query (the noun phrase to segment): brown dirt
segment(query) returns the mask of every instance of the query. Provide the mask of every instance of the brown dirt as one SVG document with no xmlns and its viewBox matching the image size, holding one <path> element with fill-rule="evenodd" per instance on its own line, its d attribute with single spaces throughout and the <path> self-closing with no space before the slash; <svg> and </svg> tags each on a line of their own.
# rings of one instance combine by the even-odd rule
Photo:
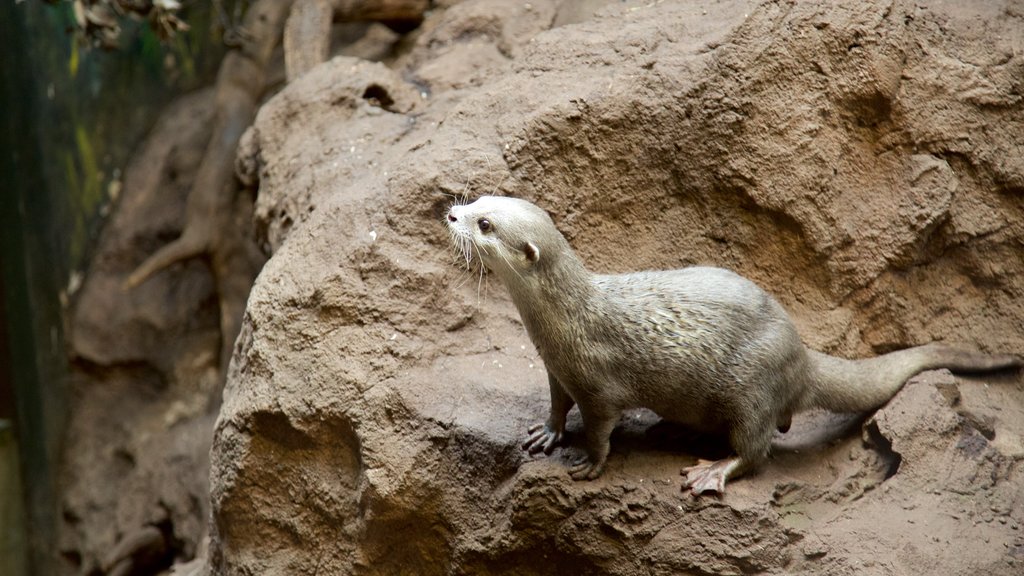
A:
<svg viewBox="0 0 1024 576">
<path fill-rule="evenodd" d="M 503 193 L 544 205 L 591 268 L 604 273 L 708 263 L 735 269 L 770 290 L 790 310 L 809 346 L 852 358 L 934 340 L 958 341 L 990 351 L 1024 351 L 1024 19 L 1016 3 L 806 2 L 613 2 L 590 18 L 595 2 L 469 0 L 432 11 L 390 66 L 337 57 L 295 81 L 263 106 L 239 153 L 242 175 L 259 181 L 256 223 L 272 255 L 253 288 L 224 396 L 211 454 L 212 532 L 209 567 L 218 574 L 784 574 L 1018 574 L 1024 562 L 1024 388 L 1020 374 L 966 379 L 935 371 L 916 378 L 882 410 L 863 421 L 814 412 L 798 419 L 760 472 L 732 483 L 723 499 L 681 496 L 679 469 L 723 448 L 637 411 L 627 414 L 615 435 L 608 471 L 596 482 L 571 482 L 565 469 L 578 444 L 534 460 L 518 449 L 528 426 L 546 415 L 547 389 L 542 366 L 500 284 L 462 271 L 452 257 L 442 219 L 446 207 L 461 194 Z"/>
</svg>

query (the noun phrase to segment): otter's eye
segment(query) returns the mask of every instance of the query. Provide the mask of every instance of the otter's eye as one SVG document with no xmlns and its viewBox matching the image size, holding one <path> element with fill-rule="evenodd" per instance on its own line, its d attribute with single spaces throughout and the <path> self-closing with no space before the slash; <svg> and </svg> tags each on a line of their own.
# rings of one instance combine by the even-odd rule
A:
<svg viewBox="0 0 1024 576">
<path fill-rule="evenodd" d="M 492 228 L 490 221 L 486 219 L 479 219 L 478 222 L 478 226 L 481 232 L 489 232 Z"/>
</svg>

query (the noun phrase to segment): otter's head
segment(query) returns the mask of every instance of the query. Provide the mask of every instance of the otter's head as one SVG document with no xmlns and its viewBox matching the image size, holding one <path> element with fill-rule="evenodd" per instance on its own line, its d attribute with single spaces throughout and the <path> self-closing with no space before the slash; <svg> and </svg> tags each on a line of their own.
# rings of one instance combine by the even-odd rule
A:
<svg viewBox="0 0 1024 576">
<path fill-rule="evenodd" d="M 453 205 L 447 213 L 447 225 L 454 244 L 469 263 L 476 256 L 486 268 L 496 273 L 504 279 L 522 278 L 544 262 L 556 256 L 564 240 L 545 211 L 527 201 L 505 197 L 484 196 L 469 205 Z"/>
</svg>

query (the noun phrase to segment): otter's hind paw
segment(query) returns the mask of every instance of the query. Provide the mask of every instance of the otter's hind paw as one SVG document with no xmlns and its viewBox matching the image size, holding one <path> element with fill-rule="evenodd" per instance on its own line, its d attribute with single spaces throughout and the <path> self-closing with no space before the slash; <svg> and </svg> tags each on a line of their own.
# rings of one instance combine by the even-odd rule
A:
<svg viewBox="0 0 1024 576">
<path fill-rule="evenodd" d="M 698 460 L 697 464 L 682 469 L 681 474 L 686 476 L 682 489 L 691 488 L 693 496 L 698 496 L 706 492 L 715 492 L 723 495 L 725 491 L 725 482 L 733 459 L 725 459 L 716 461 Z"/>
<path fill-rule="evenodd" d="M 600 476 L 604 470 L 605 462 L 593 463 L 586 456 L 573 464 L 569 470 L 570 476 L 575 480 L 591 480 Z"/>
<path fill-rule="evenodd" d="M 530 435 L 521 447 L 532 455 L 543 451 L 546 455 L 550 455 L 555 447 L 563 440 L 564 432 L 559 430 L 551 430 L 547 424 L 537 424 L 530 427 L 528 431 Z"/>
</svg>

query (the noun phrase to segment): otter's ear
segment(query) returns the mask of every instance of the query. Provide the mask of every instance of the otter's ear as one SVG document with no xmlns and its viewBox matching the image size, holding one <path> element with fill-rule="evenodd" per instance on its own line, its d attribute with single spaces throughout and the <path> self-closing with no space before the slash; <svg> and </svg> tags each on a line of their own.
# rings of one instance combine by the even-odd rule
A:
<svg viewBox="0 0 1024 576">
<path fill-rule="evenodd" d="M 531 262 L 536 263 L 539 259 L 540 256 L 539 249 L 534 243 L 530 242 L 525 242 L 522 248 L 526 258 Z"/>
</svg>

